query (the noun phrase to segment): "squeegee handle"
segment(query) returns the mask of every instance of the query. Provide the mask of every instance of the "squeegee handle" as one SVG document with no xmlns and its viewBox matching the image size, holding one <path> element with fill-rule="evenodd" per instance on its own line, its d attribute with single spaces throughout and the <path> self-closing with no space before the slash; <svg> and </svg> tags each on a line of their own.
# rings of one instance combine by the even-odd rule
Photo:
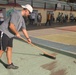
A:
<svg viewBox="0 0 76 75">
<path fill-rule="evenodd" d="M 32 43 L 29 44 L 35 47 L 39 50 L 43 52 L 42 53 L 46 55 L 54 58 L 55 60 L 56 56 L 55 55 L 47 53 L 47 52 L 43 50 L 39 47 L 35 45 Z M 28 41 L 26 41 L 22 36 L 21 38 L 22 40 L 28 43 Z"/>
<path fill-rule="evenodd" d="M 37 48 L 44 53 L 48 53 L 46 52 L 39 47 L 35 45 L 32 43 L 29 44 Z M 24 41 L 28 43 L 29 42 L 22 37 L 19 38 L 22 39 Z"/>
</svg>

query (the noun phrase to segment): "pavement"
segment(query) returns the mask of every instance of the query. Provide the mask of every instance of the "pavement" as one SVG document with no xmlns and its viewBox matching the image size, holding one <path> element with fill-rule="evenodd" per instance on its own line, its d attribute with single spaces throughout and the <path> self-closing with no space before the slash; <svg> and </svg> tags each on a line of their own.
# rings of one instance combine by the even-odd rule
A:
<svg viewBox="0 0 76 75">
<path fill-rule="evenodd" d="M 64 28 L 66 26 L 51 27 L 50 26 L 44 27 L 46 26 L 41 26 L 43 27 L 38 28 L 40 27 L 35 27 L 31 28 L 31 27 L 27 29 L 31 39 L 33 40 L 31 41 L 41 49 L 51 54 L 54 53 L 56 54 L 56 59 L 49 58 L 42 55 L 43 54 L 42 51 L 41 51 L 37 48 L 19 39 L 14 39 L 13 55 L 12 59 L 14 64 L 19 66 L 19 69 L 15 70 L 11 69 L 7 69 L 6 70 L 5 65 L 7 62 L 6 57 L 6 53 L 4 53 L 1 59 L 0 64 L 0 74 L 3 75 L 22 75 L 20 74 L 25 75 L 76 75 L 75 71 L 76 71 L 76 43 L 75 38 L 76 40 L 76 32 L 72 30 L 68 30 L 69 26 L 67 26 L 66 25 L 67 29 Z M 20 31 L 20 35 L 21 33 L 22 37 L 24 37 L 22 33 Z M 73 30 L 76 27 L 75 24 Z"/>
</svg>

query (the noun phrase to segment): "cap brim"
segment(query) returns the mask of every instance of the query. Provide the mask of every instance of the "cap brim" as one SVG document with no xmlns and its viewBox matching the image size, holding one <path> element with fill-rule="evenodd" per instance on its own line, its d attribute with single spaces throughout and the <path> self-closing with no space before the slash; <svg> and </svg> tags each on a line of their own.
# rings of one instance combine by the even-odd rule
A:
<svg viewBox="0 0 76 75">
<path fill-rule="evenodd" d="M 25 6 L 23 5 L 20 6 L 23 8 L 25 8 Z"/>
</svg>

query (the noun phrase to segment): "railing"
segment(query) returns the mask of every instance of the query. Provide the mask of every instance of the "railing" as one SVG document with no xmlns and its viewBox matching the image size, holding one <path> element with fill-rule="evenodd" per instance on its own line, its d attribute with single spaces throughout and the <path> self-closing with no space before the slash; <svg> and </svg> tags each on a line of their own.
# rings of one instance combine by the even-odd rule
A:
<svg viewBox="0 0 76 75">
<path fill-rule="evenodd" d="M 7 0 L 0 0 L 0 4 L 7 4 Z"/>
<path fill-rule="evenodd" d="M 53 0 L 16 0 L 17 3 L 21 5 L 29 4 L 33 4 L 33 8 L 34 7 L 44 8 L 46 2 L 46 8 L 55 9 L 55 4 L 60 3 L 61 5 L 61 10 L 62 10 L 65 4 L 65 10 L 70 10 L 71 9 L 70 6 L 72 6 L 75 11 L 76 9 L 76 3 L 69 3 L 61 1 Z M 8 3 L 7 0 L 0 0 L 0 3 L 3 4 L 7 4 Z M 58 8 L 57 7 L 57 9 L 58 9 Z"/>
<path fill-rule="evenodd" d="M 15 1 L 21 5 L 24 4 L 22 5 L 28 4 L 33 4 L 33 8 L 34 7 L 44 8 L 44 4 L 46 3 L 46 8 L 55 9 L 55 4 L 60 3 L 61 3 L 61 11 L 63 8 L 65 4 L 65 10 L 70 10 L 71 9 L 69 5 L 68 6 L 67 2 L 60 1 L 54 0 L 17 0 Z M 75 3 L 74 3 L 68 3 L 73 6 L 74 6 L 75 9 L 76 5 Z M 31 2 L 32 2 L 33 3 L 31 3 Z M 57 9 L 58 9 L 58 8 L 57 7 Z"/>
</svg>

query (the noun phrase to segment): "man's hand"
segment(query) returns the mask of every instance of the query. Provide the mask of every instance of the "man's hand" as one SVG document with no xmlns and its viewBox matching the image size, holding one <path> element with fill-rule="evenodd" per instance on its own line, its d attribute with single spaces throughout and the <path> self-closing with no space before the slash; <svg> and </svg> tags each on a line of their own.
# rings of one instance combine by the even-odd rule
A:
<svg viewBox="0 0 76 75">
<path fill-rule="evenodd" d="M 21 38 L 20 34 L 18 33 L 15 35 L 19 38 Z"/>
<path fill-rule="evenodd" d="M 30 44 L 31 43 L 31 39 L 29 38 L 27 38 L 27 42 Z"/>
<path fill-rule="evenodd" d="M 27 40 L 28 43 L 31 44 L 31 39 L 29 37 L 26 29 L 22 29 L 22 31 Z"/>
</svg>

